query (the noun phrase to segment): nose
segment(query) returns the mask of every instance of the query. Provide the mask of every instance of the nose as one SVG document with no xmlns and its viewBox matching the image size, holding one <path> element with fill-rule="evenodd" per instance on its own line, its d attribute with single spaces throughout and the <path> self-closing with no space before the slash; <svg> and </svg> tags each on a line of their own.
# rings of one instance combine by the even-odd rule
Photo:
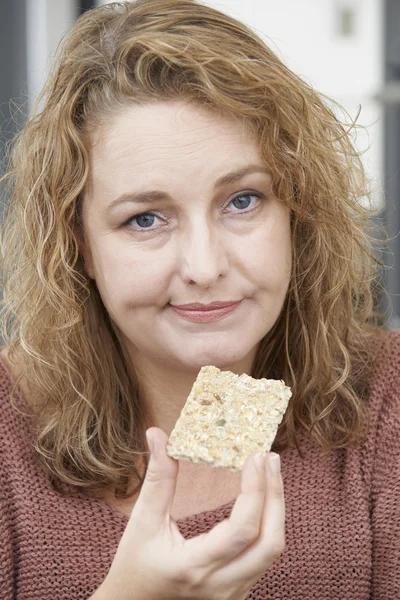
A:
<svg viewBox="0 0 400 600">
<path fill-rule="evenodd" d="M 188 283 L 196 284 L 204 288 L 211 287 L 218 279 L 218 278 L 227 274 L 229 266 L 228 255 L 228 250 L 221 235 L 216 226 L 212 227 L 198 218 L 184 237 L 184 242 L 180 249 L 180 254 L 181 274 L 184 281 Z"/>
</svg>

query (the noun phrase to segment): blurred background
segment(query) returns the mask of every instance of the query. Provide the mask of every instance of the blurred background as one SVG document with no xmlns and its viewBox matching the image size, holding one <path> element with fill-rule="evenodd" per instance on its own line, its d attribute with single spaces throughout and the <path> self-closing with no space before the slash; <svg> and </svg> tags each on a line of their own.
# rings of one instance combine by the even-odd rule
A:
<svg viewBox="0 0 400 600">
<path fill-rule="evenodd" d="M 361 106 L 361 112 L 357 122 L 366 128 L 358 131 L 355 141 L 357 148 L 364 151 L 363 159 L 372 183 L 374 205 L 383 209 L 382 215 L 390 237 L 389 250 L 384 253 L 386 267 L 383 277 L 392 302 L 391 327 L 400 327 L 400 14 L 400 0 L 205 0 L 204 3 L 226 12 L 245 22 L 258 32 L 287 65 L 315 88 L 340 102 L 353 119 Z M 57 46 L 65 33 L 82 13 L 106 2 L 86 0 L 0 0 L 0 174 L 5 171 L 7 149 L 13 136 L 23 124 L 44 82 Z"/>
</svg>

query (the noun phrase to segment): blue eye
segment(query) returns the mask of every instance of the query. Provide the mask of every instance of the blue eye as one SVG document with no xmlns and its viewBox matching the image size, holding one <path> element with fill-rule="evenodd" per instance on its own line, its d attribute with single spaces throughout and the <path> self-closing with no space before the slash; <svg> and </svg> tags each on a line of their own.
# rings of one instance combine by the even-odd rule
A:
<svg viewBox="0 0 400 600">
<path fill-rule="evenodd" d="M 248 208 L 251 202 L 251 198 L 257 198 L 258 196 L 254 194 L 242 194 L 238 196 L 236 196 L 232 201 L 231 199 L 231 203 L 238 203 L 233 205 L 235 206 L 235 207 L 239 209 L 244 209 Z M 240 211 L 233 211 L 236 212 L 242 212 L 242 210 L 238 210 Z"/>
<path fill-rule="evenodd" d="M 157 214 L 150 212 L 142 213 L 131 217 L 122 225 L 130 228 L 130 229 L 134 231 L 144 231 L 148 230 L 152 231 L 156 228 L 152 227 L 156 218 L 160 219 Z"/>
<path fill-rule="evenodd" d="M 133 216 L 123 224 L 134 231 L 153 231 L 158 228 L 153 226 L 156 219 L 164 220 L 154 212 L 147 212 Z M 235 208 L 232 212 L 246 214 L 253 211 L 254 209 L 258 207 L 258 202 L 253 202 L 253 207 L 247 210 L 251 204 L 252 199 L 255 200 L 265 198 L 262 194 L 255 193 L 242 193 L 233 198 L 229 203 L 228 206 L 233 204 Z"/>
<path fill-rule="evenodd" d="M 147 228 L 151 226 L 154 222 L 155 215 L 151 213 L 144 213 L 133 218 L 135 219 L 138 225 L 142 224 L 144 228 Z"/>
</svg>

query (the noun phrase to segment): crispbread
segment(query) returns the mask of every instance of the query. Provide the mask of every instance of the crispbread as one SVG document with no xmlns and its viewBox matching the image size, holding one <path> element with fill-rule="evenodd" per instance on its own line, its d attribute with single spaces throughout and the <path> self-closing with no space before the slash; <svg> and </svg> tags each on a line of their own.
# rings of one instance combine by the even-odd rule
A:
<svg viewBox="0 0 400 600">
<path fill-rule="evenodd" d="M 255 379 L 245 374 L 239 376 L 229 371 L 222 371 L 214 366 L 206 366 L 201 369 L 167 443 L 167 454 L 176 459 L 208 464 L 214 467 L 224 467 L 234 471 L 241 471 L 247 456 L 256 451 L 264 453 L 269 452 L 291 396 L 291 390 L 280 380 Z"/>
</svg>

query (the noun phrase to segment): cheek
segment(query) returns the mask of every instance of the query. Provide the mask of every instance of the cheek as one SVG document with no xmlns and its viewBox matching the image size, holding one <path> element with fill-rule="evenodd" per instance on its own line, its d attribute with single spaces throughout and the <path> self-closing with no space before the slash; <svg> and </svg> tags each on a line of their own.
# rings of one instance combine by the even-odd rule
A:
<svg viewBox="0 0 400 600">
<path fill-rule="evenodd" d="M 165 282 L 168 278 L 169 274 L 168 266 L 165 261 L 156 258 L 152 252 L 145 252 L 132 248 L 123 247 L 118 248 L 113 244 L 103 244 L 94 255 L 95 270 L 97 287 L 107 308 L 122 304 L 140 306 L 138 305 L 154 304 L 155 299 L 161 299 L 165 288 Z"/>
<path fill-rule="evenodd" d="M 258 232 L 256 238 L 252 240 L 250 255 L 252 257 L 253 271 L 260 285 L 278 293 L 286 290 L 290 280 L 291 272 L 292 253 L 291 246 L 290 221 L 289 216 L 286 212 L 277 219 Z"/>
<path fill-rule="evenodd" d="M 290 280 L 291 269 L 290 256 L 290 252 L 287 252 L 285 247 L 279 249 L 275 246 L 271 248 L 268 248 L 266 253 L 264 244 L 264 257 L 262 261 L 258 260 L 256 265 L 254 267 L 254 271 L 256 275 L 257 282 L 264 288 L 272 292 L 280 293 L 286 290 Z"/>
</svg>

